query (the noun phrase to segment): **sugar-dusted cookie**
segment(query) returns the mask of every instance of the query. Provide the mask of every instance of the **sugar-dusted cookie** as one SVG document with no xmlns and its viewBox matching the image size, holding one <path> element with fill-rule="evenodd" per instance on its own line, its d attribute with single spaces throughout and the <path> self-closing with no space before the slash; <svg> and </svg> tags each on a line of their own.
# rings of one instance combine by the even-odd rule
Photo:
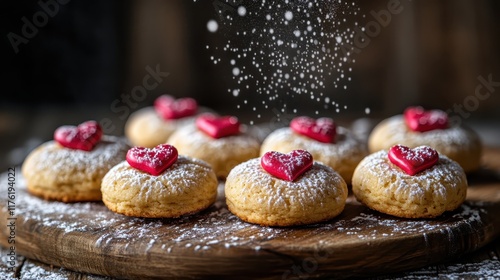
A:
<svg viewBox="0 0 500 280">
<path fill-rule="evenodd" d="M 101 201 L 100 187 L 102 178 L 113 166 L 124 160 L 129 147 L 123 139 L 111 136 L 102 136 L 102 131 L 99 125 L 93 121 L 89 121 L 76 126 L 64 126 L 57 129 L 54 135 L 54 141 L 47 142 L 38 147 L 29 154 L 23 163 L 22 172 L 27 184 L 27 188 L 30 193 L 48 200 L 56 200 L 66 202 L 89 201 Z"/>
<path fill-rule="evenodd" d="M 253 137 L 242 131 L 241 125 L 236 117 L 230 116 L 217 117 L 209 114 L 205 114 L 197 118 L 196 124 L 188 125 L 174 133 L 166 142 L 176 146 L 180 153 L 195 158 L 205 161 L 211 165 L 219 178 L 225 178 L 233 167 L 252 158 L 258 157 L 260 147 L 260 143 Z"/>
<path fill-rule="evenodd" d="M 404 115 L 397 115 L 387 119 L 378 124 L 371 133 L 369 137 L 369 149 L 371 153 L 383 150 L 387 150 L 394 145 L 401 144 L 413 148 L 424 145 L 429 146 L 451 159 L 459 163 L 466 172 L 470 172 L 479 169 L 482 150 L 480 138 L 475 132 L 467 127 L 449 124 L 448 117 L 445 112 L 438 110 L 425 111 L 422 107 L 410 107 L 404 113 Z"/>
<path fill-rule="evenodd" d="M 286 153 L 298 149 L 306 150 L 312 154 L 315 160 L 323 163 L 331 167 L 342 176 L 345 181 L 349 184 L 351 180 L 353 172 L 358 163 L 368 154 L 366 145 L 359 140 L 347 129 L 343 127 L 337 127 L 332 119 L 328 118 L 321 118 L 316 120 L 305 116 L 295 118 L 290 122 L 290 127 L 281 128 L 271 133 L 264 141 L 261 146 L 260 155 L 264 155 L 267 151 L 276 151 Z"/>
<path fill-rule="evenodd" d="M 153 218 L 174 218 L 198 212 L 205 209 L 216 201 L 218 181 L 214 172 L 208 164 L 200 160 L 178 154 L 176 148 L 167 144 L 161 144 L 151 149 L 142 147 L 134 147 L 128 151 L 126 160 L 112 168 L 103 179 L 101 188 L 103 202 L 112 211 L 129 216 Z"/>
<path fill-rule="evenodd" d="M 311 154 L 303 150 L 295 150 L 287 154 L 271 151 L 265 154 L 260 158 L 255 158 L 240 164 L 232 170 L 226 180 L 225 189 L 226 201 L 230 211 L 244 221 L 265 226 L 289 226 L 310 224 L 328 220 L 333 218 L 340 214 L 344 209 L 348 192 L 346 183 L 339 174 L 329 167 L 319 162 L 314 162 Z"/>
<path fill-rule="evenodd" d="M 468 186 L 467 179 L 463 170 L 458 163 L 441 154 L 427 146 L 421 146 L 413 149 L 400 145 L 392 146 L 388 151 L 383 150 L 370 155 L 361 161 L 354 173 L 352 181 L 352 189 L 357 200 L 374 210 L 395 216 L 407 218 L 431 218 L 439 216 L 445 212 L 454 210 L 460 206 L 465 200 Z"/>
<path fill-rule="evenodd" d="M 208 109 L 199 107 L 195 99 L 191 98 L 181 98 L 177 99 L 168 95 L 161 95 L 154 101 L 154 106 L 146 107 L 137 111 L 130 115 L 125 125 L 125 135 L 133 145 L 151 148 L 166 142 L 172 133 L 185 125 L 194 123 L 196 117 L 199 113 Z"/>
</svg>

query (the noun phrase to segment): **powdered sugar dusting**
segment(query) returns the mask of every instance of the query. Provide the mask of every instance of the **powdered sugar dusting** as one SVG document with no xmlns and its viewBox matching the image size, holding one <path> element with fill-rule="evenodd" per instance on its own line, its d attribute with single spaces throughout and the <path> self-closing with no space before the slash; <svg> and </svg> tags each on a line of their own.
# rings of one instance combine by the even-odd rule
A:
<svg viewBox="0 0 500 280">
<path fill-rule="evenodd" d="M 293 207 L 298 207 L 304 209 L 325 201 L 325 199 L 330 200 L 333 196 L 336 200 L 337 205 L 343 204 L 344 194 L 344 189 L 339 187 L 342 180 L 340 176 L 329 167 L 315 161 L 311 168 L 306 171 L 293 182 L 277 179 L 262 168 L 259 157 L 236 166 L 229 175 L 227 181 L 237 181 L 241 182 L 238 189 L 231 188 L 232 196 L 238 196 L 251 203 L 250 201 L 257 201 L 258 205 L 262 205 L 270 210 L 280 208 L 289 209 Z M 259 197 L 251 197 L 247 195 L 250 193 L 257 193 Z M 268 188 L 266 186 L 273 186 Z"/>
<path fill-rule="evenodd" d="M 95 240 L 95 247 L 112 246 L 120 246 L 120 252 L 128 253 L 186 254 L 186 250 L 194 252 L 218 252 L 235 248 L 249 248 L 257 253 L 272 246 L 271 241 L 283 242 L 284 246 L 294 246 L 291 240 L 300 241 L 300 239 L 317 238 L 322 246 L 334 245 L 340 237 L 345 242 L 369 242 L 373 240 L 396 238 L 403 236 L 421 236 L 422 247 L 426 244 L 429 234 L 443 234 L 449 241 L 450 247 L 457 243 L 458 235 L 454 234 L 457 229 L 466 234 L 477 234 L 477 229 L 482 228 L 483 221 L 482 216 L 489 213 L 480 204 L 466 203 L 453 212 L 444 214 L 436 219 L 411 220 L 392 217 L 372 211 L 356 203 L 352 197 L 348 199 L 346 209 L 349 214 L 342 214 L 331 221 L 306 227 L 286 228 L 263 227 L 243 222 L 229 212 L 224 199 L 224 184 L 219 184 L 219 200 L 208 209 L 198 214 L 177 219 L 145 219 L 128 217 L 111 212 L 101 203 L 66 203 L 45 201 L 26 193 L 25 182 L 22 176 L 18 175 L 17 180 L 16 214 L 18 228 L 22 229 L 29 225 L 31 230 L 42 232 L 48 227 L 62 239 L 74 233 L 86 234 L 86 238 Z M 5 200 L 1 200 L 0 214 L 6 215 L 7 208 Z M 6 185 L 7 176 L 0 176 L 0 184 Z M 318 175 L 312 181 L 324 181 L 325 177 Z M 6 196 L 6 189 L 2 189 L 0 195 Z"/>
<path fill-rule="evenodd" d="M 198 129 L 195 124 L 191 124 L 183 127 L 183 128 L 176 131 L 167 142 L 176 145 L 175 143 L 180 142 L 185 143 L 181 146 L 196 147 L 203 145 L 211 149 L 221 151 L 230 148 L 235 151 L 242 149 L 253 149 L 259 146 L 258 141 L 248 134 L 242 133 L 235 135 L 214 139 Z"/>
<path fill-rule="evenodd" d="M 26 262 L 23 266 L 20 279 L 33 279 L 56 280 L 64 280 L 71 279 L 74 273 L 63 268 L 55 268 L 49 271 L 31 262 Z M 110 278 L 92 275 L 88 275 L 85 279 L 94 280 L 105 280 Z"/>
<path fill-rule="evenodd" d="M 262 146 L 265 147 L 267 143 L 271 143 L 290 142 L 290 146 L 298 147 L 296 149 L 303 149 L 320 153 L 326 158 L 340 158 L 359 157 L 360 152 L 363 152 L 363 144 L 359 141 L 344 127 L 337 127 L 337 135 L 335 144 L 328 143 L 324 143 L 317 141 L 312 141 L 305 137 L 296 137 L 296 135 L 290 128 L 286 127 L 287 128 L 281 128 L 271 133 L 264 142 Z"/>
<path fill-rule="evenodd" d="M 289 181 L 293 181 L 297 177 L 308 169 L 313 163 L 313 159 L 312 155 L 308 152 L 304 150 L 295 150 L 287 154 L 283 154 L 278 152 L 272 151 L 268 152 L 262 156 L 261 160 L 261 164 L 263 168 L 271 174 L 280 178 L 285 179 Z"/>
<path fill-rule="evenodd" d="M 133 167 L 146 172 L 153 175 L 157 175 L 161 174 L 164 170 L 171 166 L 178 158 L 178 153 L 176 148 L 170 145 L 166 144 L 161 144 L 151 149 L 143 147 L 134 147 L 130 149 L 127 153 L 126 158 L 127 162 Z"/>
<path fill-rule="evenodd" d="M 171 156 L 172 152 L 171 150 L 158 149 L 156 148 L 150 149 L 139 147 L 135 147 L 129 152 L 138 163 L 149 163 L 153 166 L 156 167 L 162 165 L 162 158 L 169 157 Z"/>
<path fill-rule="evenodd" d="M 475 208 L 467 204 L 463 204 L 456 212 L 450 213 L 437 219 L 426 219 L 412 220 L 401 218 L 393 217 L 372 211 L 362 211 L 359 215 L 348 220 L 340 220 L 335 225 L 337 230 L 343 234 L 352 235 L 364 240 L 373 240 L 382 238 L 397 237 L 404 235 L 421 235 L 425 245 L 428 241 L 428 234 L 439 232 L 448 237 L 451 244 L 455 241 L 456 237 L 454 237 L 451 228 L 461 227 L 472 232 L 482 224 L 481 214 L 485 210 Z M 473 224 L 474 228 L 470 229 Z"/>
<path fill-rule="evenodd" d="M 426 160 L 427 159 L 431 158 L 436 157 L 438 156 L 437 152 L 431 148 L 427 146 L 420 146 L 413 149 L 400 149 L 400 151 L 403 157 L 407 160 L 415 164 L 419 164 L 419 165 L 423 164 Z"/>
<path fill-rule="evenodd" d="M 403 143 L 407 142 L 408 134 L 418 133 L 418 137 L 412 137 L 414 142 L 419 146 L 422 145 L 428 145 L 428 143 L 447 143 L 444 145 L 462 147 L 469 149 L 474 145 L 476 145 L 472 140 L 467 131 L 458 126 L 450 127 L 444 130 L 435 130 L 427 131 L 423 133 L 410 131 L 406 125 L 404 120 L 403 115 L 396 115 L 386 120 L 387 128 L 387 133 L 385 134 L 387 143 Z M 444 146 L 439 148 L 445 148 Z"/>
<path fill-rule="evenodd" d="M 105 172 L 125 158 L 128 146 L 123 139 L 111 136 L 103 136 L 101 142 L 91 151 L 75 150 L 61 147 L 54 141 L 50 141 L 43 144 L 28 156 L 27 160 L 31 161 L 28 172 L 37 176 L 50 176 L 46 174 L 53 174 L 55 177 L 51 178 L 47 178 L 47 180 L 57 180 L 62 179 L 63 173 L 65 177 L 71 174 L 71 180 L 78 181 L 92 180 L 92 176 L 98 172 L 100 173 Z M 55 176 L 57 174 L 61 176 Z"/>
<path fill-rule="evenodd" d="M 170 194 L 180 194 L 186 191 L 186 188 L 197 186 L 197 181 L 200 175 L 195 172 L 201 172 L 208 174 L 211 170 L 207 163 L 198 159 L 180 155 L 175 162 L 164 172 L 157 176 L 151 175 L 133 168 L 125 160 L 115 166 L 107 173 L 103 179 L 102 188 L 113 186 L 115 181 L 125 180 L 129 186 L 142 186 L 135 196 L 142 196 L 141 199 L 148 202 L 156 200 L 154 196 L 166 196 Z M 166 188 L 162 181 L 171 182 L 179 182 L 176 184 L 169 184 L 170 188 Z"/>
<path fill-rule="evenodd" d="M 459 189 L 468 182 L 462 168 L 455 162 L 452 161 L 445 156 L 440 155 L 437 164 L 427 169 L 412 176 L 406 174 L 390 163 L 387 157 L 387 151 L 379 151 L 367 157 L 360 163 L 373 177 L 378 178 L 383 175 L 391 179 L 392 183 L 387 186 L 386 193 L 389 196 L 394 195 L 406 197 L 408 200 L 420 202 L 425 201 L 428 194 L 432 194 L 434 200 L 438 203 L 444 203 L 447 199 L 448 192 L 453 193 L 459 193 Z"/>
<path fill-rule="evenodd" d="M 428 114 L 418 119 L 421 124 L 432 124 L 436 123 L 443 124 L 447 122 L 447 116 L 445 112 L 437 110 L 433 110 Z"/>
<path fill-rule="evenodd" d="M 19 192 L 16 203 L 17 204 L 16 213 L 21 223 L 36 223 L 38 227 L 59 229 L 63 236 L 75 232 L 87 232 L 90 238 L 94 238 L 96 247 L 109 246 L 118 242 L 123 242 L 133 244 L 138 243 L 143 244 L 146 252 L 150 250 L 160 250 L 166 252 L 176 252 L 180 247 L 201 250 L 206 250 L 222 246 L 226 248 L 270 240 L 287 229 L 267 228 L 249 224 L 241 221 L 227 210 L 224 201 L 220 200 L 206 211 L 198 215 L 187 216 L 177 219 L 148 219 L 128 217 L 111 212 L 101 203 L 73 203 L 69 204 L 60 202 L 45 201 L 27 193 L 24 186 L 24 178 L 18 178 Z M 1 182 L 7 181 L 5 175 Z M 218 187 L 223 190 L 223 183 Z M 224 191 L 219 189 L 219 193 Z M 178 158 L 182 161 L 183 157 Z"/>
</svg>

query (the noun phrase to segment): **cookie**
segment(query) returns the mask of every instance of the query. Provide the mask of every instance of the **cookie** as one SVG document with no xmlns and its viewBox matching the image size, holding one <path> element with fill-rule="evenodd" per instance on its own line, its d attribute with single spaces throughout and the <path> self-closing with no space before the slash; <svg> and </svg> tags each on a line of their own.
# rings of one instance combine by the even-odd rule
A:
<svg viewBox="0 0 500 280">
<path fill-rule="evenodd" d="M 100 187 L 102 178 L 111 168 L 125 159 L 126 152 L 129 148 L 124 139 L 111 136 L 103 136 L 93 149 L 89 151 L 68 148 L 55 141 L 50 141 L 45 143 L 38 147 L 29 154 L 22 165 L 22 173 L 26 181 L 28 191 L 32 194 L 45 199 L 67 202 L 90 201 L 101 201 L 101 195 Z"/>
<path fill-rule="evenodd" d="M 465 172 L 471 172 L 477 170 L 480 166 L 480 162 L 482 151 L 482 145 L 479 137 L 475 131 L 463 126 L 449 125 L 446 120 L 446 125 L 440 123 L 436 121 L 435 128 L 431 125 L 417 126 L 420 122 L 424 124 L 428 123 L 432 120 L 439 120 L 444 118 L 445 112 L 429 112 L 438 116 L 430 116 L 422 121 L 418 121 L 418 117 L 413 117 L 401 115 L 397 115 L 382 121 L 374 128 L 369 137 L 368 144 L 371 153 L 383 150 L 387 150 L 394 145 L 401 144 L 412 148 L 424 145 L 430 146 L 435 149 L 440 153 L 457 162 L 461 165 Z M 423 109 L 416 109 L 421 111 Z"/>
<path fill-rule="evenodd" d="M 311 153 L 315 160 L 323 163 L 330 167 L 340 174 L 346 183 L 350 184 L 353 172 L 357 165 L 368 153 L 366 145 L 355 137 L 349 130 L 343 127 L 335 127 L 334 138 L 328 138 L 323 135 L 324 141 L 320 141 L 311 137 L 306 133 L 298 131 L 292 127 L 296 118 L 291 123 L 290 127 L 281 128 L 273 132 L 266 137 L 261 146 L 260 155 L 262 155 L 269 151 L 276 151 L 286 153 L 298 149 L 304 149 Z M 321 132 L 321 127 L 316 129 Z"/>
<path fill-rule="evenodd" d="M 255 158 L 240 164 L 231 171 L 226 180 L 225 187 L 225 193 L 228 209 L 242 220 L 251 223 L 267 226 L 291 226 L 311 224 L 329 220 L 340 214 L 344 208 L 348 192 L 346 183 L 339 174 L 329 167 L 319 162 L 306 159 L 290 160 L 300 165 L 309 160 L 311 165 L 299 175 L 292 173 L 288 174 L 293 176 L 287 176 L 288 171 L 282 170 L 291 170 L 290 162 L 285 163 L 286 168 L 277 167 L 278 173 L 273 175 L 264 169 L 261 160 L 274 151 L 269 153 L 260 158 Z M 281 174 L 283 178 L 275 176 Z M 268 164 L 273 162 L 272 158 Z M 292 151 L 289 155 L 297 151 Z M 298 169 L 303 168 L 299 165 Z"/>
<path fill-rule="evenodd" d="M 255 138 L 246 133 L 241 131 L 240 125 L 236 118 L 231 116 L 220 117 L 216 117 L 212 115 L 199 116 L 195 124 L 188 125 L 172 134 L 166 142 L 176 147 L 180 154 L 200 159 L 210 164 L 216 173 L 218 177 L 224 179 L 229 173 L 232 168 L 239 164 L 252 158 L 258 157 L 259 154 L 260 144 Z M 205 123 L 199 121 L 207 118 L 215 122 L 219 121 L 222 122 L 234 119 L 235 125 L 227 124 L 212 125 Z"/>
<path fill-rule="evenodd" d="M 445 212 L 455 210 L 465 201 L 468 185 L 466 175 L 458 163 L 441 154 L 429 152 L 430 148 L 426 146 L 418 147 L 414 149 L 403 148 L 399 145 L 393 147 L 388 151 L 383 150 L 370 155 L 363 159 L 355 170 L 352 181 L 352 190 L 357 200 L 372 209 L 390 215 L 406 218 L 431 218 L 439 216 Z M 396 159 L 391 160 L 389 156 L 395 154 Z"/>
<path fill-rule="evenodd" d="M 151 148 L 166 142 L 173 132 L 186 125 L 194 123 L 197 115 L 201 112 L 208 111 L 208 109 L 199 107 L 194 99 L 190 98 L 182 98 L 176 99 L 168 95 L 162 95 L 155 100 L 154 106 L 146 107 L 137 111 L 130 115 L 125 125 L 125 135 L 134 146 L 139 146 Z"/>
<path fill-rule="evenodd" d="M 218 181 L 214 172 L 208 164 L 200 160 L 177 154 L 175 150 L 175 161 L 168 155 L 164 158 L 157 158 L 156 155 L 163 153 L 162 148 L 171 145 L 161 145 L 153 149 L 146 151 L 142 158 L 136 159 L 134 163 L 140 163 L 138 167 L 130 160 L 134 153 L 129 151 L 127 159 L 114 167 L 106 174 L 102 181 L 101 189 L 103 202 L 111 211 L 128 216 L 152 218 L 174 218 L 195 213 L 206 209 L 216 201 Z M 153 167 L 157 167 L 159 161 L 168 160 L 168 166 L 162 171 L 154 168 L 150 169 L 143 166 L 144 158 L 148 158 Z M 141 153 L 136 151 L 136 155 Z"/>
</svg>

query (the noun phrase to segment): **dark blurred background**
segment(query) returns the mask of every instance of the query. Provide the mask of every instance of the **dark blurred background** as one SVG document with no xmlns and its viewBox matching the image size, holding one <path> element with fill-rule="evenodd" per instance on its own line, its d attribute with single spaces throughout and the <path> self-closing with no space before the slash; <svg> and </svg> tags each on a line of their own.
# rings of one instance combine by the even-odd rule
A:
<svg viewBox="0 0 500 280">
<path fill-rule="evenodd" d="M 32 147 L 51 138 L 54 129 L 61 124 L 77 124 L 87 119 L 110 120 L 107 133 L 122 135 L 124 122 L 131 112 L 151 104 L 158 95 L 166 93 L 179 97 L 188 96 L 196 98 L 200 104 L 224 113 L 240 115 L 245 120 L 255 119 L 251 106 L 236 107 L 242 101 L 227 91 L 234 86 L 229 62 L 213 64 L 214 46 L 222 47 L 229 40 L 237 40 L 234 33 L 238 26 L 227 26 L 219 13 L 236 13 L 238 7 L 254 1 L 232 0 L 168 0 L 83 1 L 75 0 L 22 1 L 8 1 L 2 4 L 0 20 L 2 33 L 2 90 L 0 110 L 0 139 L 8 163 L 14 162 Z M 375 20 L 370 11 L 378 12 L 397 2 L 402 9 L 400 13 L 392 15 L 391 20 L 355 57 L 347 89 L 324 88 L 329 97 L 348 109 L 325 111 L 336 119 L 354 120 L 361 117 L 378 119 L 401 113 L 405 106 L 419 104 L 427 107 L 454 111 L 466 122 L 477 125 L 479 130 L 484 123 L 500 128 L 500 2 L 495 0 L 433 0 L 411 1 L 376 0 L 372 1 L 354 1 L 360 9 L 357 20 L 361 27 Z M 150 89 L 136 102 L 123 101 L 123 95 L 130 95 L 136 86 L 143 85 L 145 75 L 158 70 L 163 73 L 157 76 L 158 85 Z M 302 112 L 315 111 L 318 103 L 296 102 Z M 257 121 L 265 122 L 275 118 L 276 111 L 268 108 Z M 207 31 L 207 22 L 215 18 L 219 23 L 219 30 L 215 33 Z M 480 100 L 475 92 L 480 84 L 479 75 L 491 84 L 482 88 Z M 257 103 L 262 96 L 247 94 L 250 103 Z M 466 109 L 458 113 L 457 105 Z"/>
</svg>

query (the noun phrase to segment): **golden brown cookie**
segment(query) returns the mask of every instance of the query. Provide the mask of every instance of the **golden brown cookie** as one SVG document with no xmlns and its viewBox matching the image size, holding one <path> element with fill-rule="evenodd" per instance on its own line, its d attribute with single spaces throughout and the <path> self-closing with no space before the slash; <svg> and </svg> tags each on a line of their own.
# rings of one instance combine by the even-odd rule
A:
<svg viewBox="0 0 500 280">
<path fill-rule="evenodd" d="M 440 129 L 423 132 L 413 131 L 408 128 L 402 115 L 397 115 L 380 122 L 370 134 L 368 143 L 370 152 L 376 152 L 382 150 L 387 150 L 394 145 L 401 144 L 412 148 L 424 145 L 430 146 L 435 149 L 440 153 L 457 162 L 461 165 L 465 172 L 470 172 L 479 169 L 482 150 L 482 145 L 479 136 L 473 131 L 465 127 L 457 126 L 452 126 L 446 129 Z"/>
<path fill-rule="evenodd" d="M 368 153 L 365 145 L 352 134 L 348 129 L 341 127 L 336 127 L 337 133 L 335 143 L 325 143 L 319 142 L 297 133 L 290 128 L 286 127 L 277 130 L 271 133 L 264 141 L 261 146 L 260 155 L 262 155 L 269 151 L 275 151 L 287 153 L 293 150 L 300 149 L 306 150 L 311 153 L 315 161 L 321 162 L 329 166 L 341 175 L 348 185 L 350 184 L 353 172 L 357 165 Z"/>
<path fill-rule="evenodd" d="M 56 200 L 66 202 L 91 201 L 97 201 L 101 200 L 101 190 L 100 192 L 101 181 L 105 174 L 115 165 L 124 160 L 127 151 L 129 147 L 124 140 L 116 137 L 108 136 L 103 136 L 100 142 L 90 151 L 85 151 L 66 148 L 54 141 L 50 141 L 43 144 L 31 152 L 25 160 L 22 167 L 22 172 L 27 184 L 28 190 L 31 194 L 41 197 L 48 200 Z"/>
<path fill-rule="evenodd" d="M 165 143 L 174 131 L 188 124 L 194 124 L 195 116 L 178 119 L 166 120 L 157 114 L 153 107 L 146 107 L 131 114 L 125 125 L 125 134 L 126 136 L 134 146 L 150 147 L 150 148 L 162 143 Z"/>
<path fill-rule="evenodd" d="M 219 178 L 225 178 L 233 167 L 252 158 L 258 157 L 260 147 L 260 143 L 253 137 L 245 133 L 241 133 L 216 139 L 213 138 L 197 128 L 196 124 L 190 124 L 176 131 L 166 142 L 176 147 L 181 154 L 200 159 L 210 164 Z"/>
<path fill-rule="evenodd" d="M 311 224 L 332 219 L 343 211 L 348 193 L 347 185 L 340 175 L 329 167 L 316 161 L 310 169 L 306 171 L 294 181 L 288 181 L 272 176 L 263 169 L 259 157 L 240 164 L 231 171 L 226 180 L 225 189 L 226 201 L 230 211 L 244 221 L 266 226 L 287 226 Z"/>
<path fill-rule="evenodd" d="M 198 212 L 210 206 L 216 200 L 218 182 L 214 172 L 210 166 L 203 161 L 179 155 L 177 161 L 159 175 L 155 176 L 133 168 L 125 161 L 117 165 L 108 172 L 103 179 L 101 188 L 104 204 L 112 211 L 129 216 L 153 218 L 173 218 Z"/>
<path fill-rule="evenodd" d="M 412 176 L 407 174 L 400 168 L 391 162 L 388 157 L 388 152 L 384 150 L 370 155 L 361 161 L 354 173 L 352 181 L 352 189 L 357 200 L 374 210 L 394 216 L 408 218 L 431 218 L 439 216 L 445 212 L 455 210 L 465 201 L 468 184 L 464 171 L 459 164 L 441 154 L 435 165 Z"/>
</svg>

